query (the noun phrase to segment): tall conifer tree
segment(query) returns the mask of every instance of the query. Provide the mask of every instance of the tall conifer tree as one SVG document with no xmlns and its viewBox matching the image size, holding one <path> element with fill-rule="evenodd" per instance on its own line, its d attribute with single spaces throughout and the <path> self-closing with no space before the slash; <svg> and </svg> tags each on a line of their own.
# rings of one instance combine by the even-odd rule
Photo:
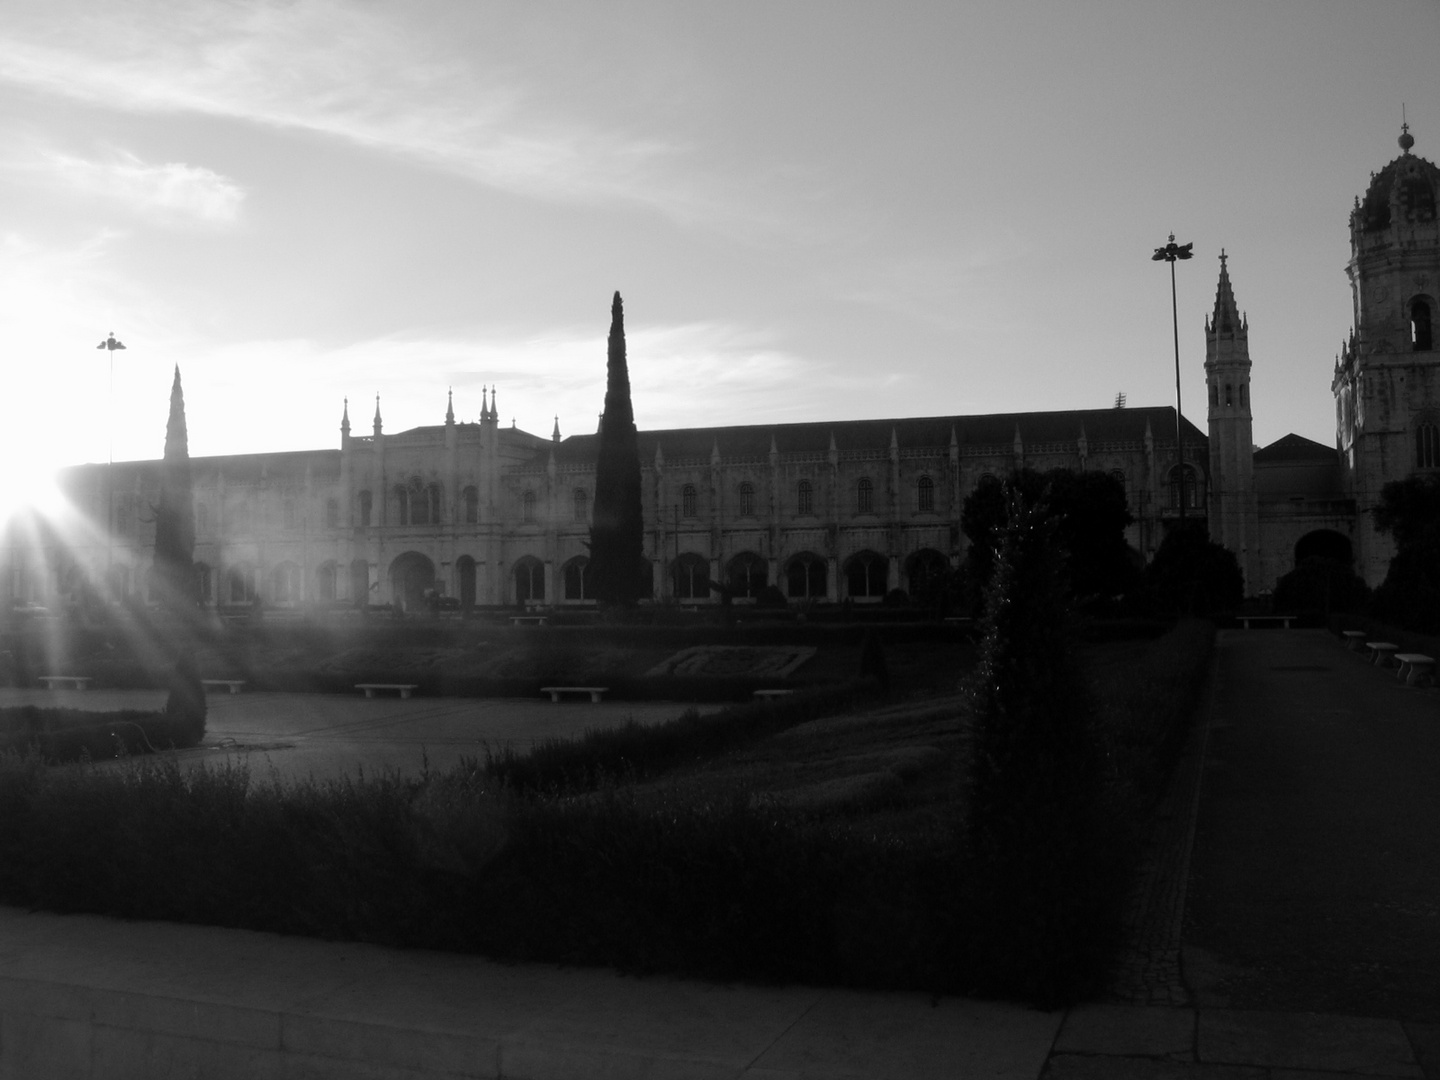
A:
<svg viewBox="0 0 1440 1080">
<path fill-rule="evenodd" d="M 622 300 L 617 291 L 612 302 L 612 320 L 608 344 L 607 389 L 601 423 L 590 547 L 589 573 L 593 595 L 602 604 L 634 604 L 643 593 L 643 524 L 641 500 L 641 474 L 626 355 Z"/>
<path fill-rule="evenodd" d="M 180 372 L 176 366 L 172 386 L 164 449 L 159 503 L 155 512 L 156 535 L 154 556 L 156 576 L 162 590 L 161 603 L 173 610 L 188 610 L 198 603 L 193 563 L 194 535 L 191 467 L 188 452 L 188 437 Z"/>
<path fill-rule="evenodd" d="M 155 511 L 156 533 L 154 567 L 160 594 L 161 620 L 175 666 L 171 676 L 166 712 L 172 724 L 170 735 L 177 746 L 197 745 L 204 737 L 207 708 L 191 645 L 199 599 L 193 561 L 194 537 L 192 479 L 188 448 L 188 437 L 179 367 L 175 367 L 166 432 L 159 503 Z"/>
</svg>

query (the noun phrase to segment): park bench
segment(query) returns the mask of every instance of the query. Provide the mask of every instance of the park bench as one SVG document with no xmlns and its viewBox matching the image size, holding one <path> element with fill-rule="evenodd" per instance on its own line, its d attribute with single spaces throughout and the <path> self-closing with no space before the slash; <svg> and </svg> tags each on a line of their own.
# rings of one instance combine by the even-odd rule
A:
<svg viewBox="0 0 1440 1080">
<path fill-rule="evenodd" d="M 1361 630 L 1348 630 L 1342 632 L 1342 636 L 1346 639 L 1347 648 L 1352 651 L 1363 652 L 1365 645 L 1366 632 Z"/>
<path fill-rule="evenodd" d="M 754 697 L 763 700 L 771 700 L 794 693 L 794 689 L 758 689 L 754 691 Z"/>
<path fill-rule="evenodd" d="M 1288 630 L 1292 620 L 1296 617 L 1291 615 L 1242 615 L 1238 616 L 1245 630 L 1251 629 L 1251 622 L 1261 625 L 1272 624 L 1278 622 L 1283 623 L 1283 628 Z"/>
<path fill-rule="evenodd" d="M 552 702 L 559 703 L 562 694 L 588 694 L 592 703 L 599 703 L 603 694 L 609 691 L 609 687 L 543 687 L 540 692 L 549 694 Z"/>
<path fill-rule="evenodd" d="M 1390 667 L 1390 657 L 1399 650 L 1399 646 L 1393 643 L 1380 641 L 1372 641 L 1365 644 L 1371 652 L 1371 662 L 1377 667 Z"/>
<path fill-rule="evenodd" d="M 246 680 L 206 679 L 202 679 L 202 686 L 206 691 L 217 690 L 222 687 L 228 688 L 229 694 L 239 694 L 246 684 Z"/>
<path fill-rule="evenodd" d="M 39 676 L 39 680 L 44 683 L 48 689 L 53 690 L 59 687 L 68 686 L 77 690 L 87 690 L 89 683 L 93 680 L 89 677 L 52 675 Z"/>
<path fill-rule="evenodd" d="M 1397 679 L 1412 687 L 1432 684 L 1435 661 L 1433 657 L 1421 654 L 1397 652 L 1394 658 L 1398 663 Z"/>
<path fill-rule="evenodd" d="M 543 626 L 548 625 L 548 615 L 525 615 L 511 616 L 510 620 L 513 625 L 518 626 L 530 625 Z"/>
<path fill-rule="evenodd" d="M 378 691 L 397 691 L 402 699 L 408 699 L 413 691 L 418 688 L 418 684 L 385 684 L 368 683 L 364 684 L 355 684 L 355 688 L 364 691 L 367 698 L 374 698 Z"/>
</svg>

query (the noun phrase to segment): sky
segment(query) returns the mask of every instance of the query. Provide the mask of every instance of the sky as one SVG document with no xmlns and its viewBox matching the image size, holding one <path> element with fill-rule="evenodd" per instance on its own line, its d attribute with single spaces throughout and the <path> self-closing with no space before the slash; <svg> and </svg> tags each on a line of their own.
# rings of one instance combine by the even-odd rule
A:
<svg viewBox="0 0 1440 1080">
<path fill-rule="evenodd" d="M 501 421 L 541 435 L 593 432 L 603 401 L 611 294 L 623 294 L 635 418 L 645 428 L 1109 407 L 1122 391 L 1132 406 L 1175 403 L 1170 274 L 1149 256 L 1173 232 L 1196 256 L 1176 269 L 1184 413 L 1203 427 L 1204 326 L 1225 249 L 1237 302 L 1249 315 L 1256 445 L 1293 432 L 1334 444 L 1330 372 L 1352 322 L 1347 213 L 1373 173 L 1398 154 L 1402 104 L 1420 156 L 1440 156 L 1440 5 L 1431 0 L 975 2 L 479 3 L 472 0 L 209 0 L 5 0 L 0 29 L 0 314 L 8 406 L 0 433 L 4 484 L 54 465 L 160 456 L 173 368 L 182 370 L 192 455 L 335 447 L 345 398 L 356 433 L 369 433 L 378 393 L 386 432 L 442 422 L 450 389 L 459 420 L 477 419 L 486 387 L 497 387 Z M 126 351 L 96 350 L 112 331 Z"/>
</svg>

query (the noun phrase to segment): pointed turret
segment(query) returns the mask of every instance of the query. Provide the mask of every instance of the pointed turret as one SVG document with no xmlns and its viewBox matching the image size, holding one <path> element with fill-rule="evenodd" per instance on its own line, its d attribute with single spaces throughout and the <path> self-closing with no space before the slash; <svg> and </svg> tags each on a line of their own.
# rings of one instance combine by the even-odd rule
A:
<svg viewBox="0 0 1440 1080">
<path fill-rule="evenodd" d="M 348 415 L 348 397 L 345 397 L 342 413 L 342 421 L 340 429 L 342 436 L 342 443 L 349 438 L 351 430 L 350 421 Z"/>
<path fill-rule="evenodd" d="M 1207 330 L 1214 334 L 1227 334 L 1244 333 L 1245 327 L 1236 305 L 1227 265 L 1227 255 L 1222 247 L 1220 255 L 1221 264 L 1214 311 Z"/>
<path fill-rule="evenodd" d="M 453 425 L 455 421 L 455 416 L 453 408 L 453 388 L 447 388 L 447 408 L 445 416 L 445 423 L 448 425 Z"/>
<path fill-rule="evenodd" d="M 1080 427 L 1079 434 L 1077 440 L 1077 449 L 1082 469 L 1085 467 L 1088 457 L 1088 441 L 1084 424 L 1082 420 Z"/>
<path fill-rule="evenodd" d="M 559 443 L 562 439 L 558 423 L 558 413 L 555 417 L 554 427 L 552 433 L 552 441 L 555 443 Z"/>
<path fill-rule="evenodd" d="M 778 466 L 780 456 L 776 439 L 774 432 L 772 430 L 771 444 L 768 456 L 769 463 L 772 469 Z"/>
<path fill-rule="evenodd" d="M 657 472 L 661 471 L 664 466 L 664 459 L 660 443 L 657 440 L 654 459 L 654 466 Z"/>
<path fill-rule="evenodd" d="M 712 442 L 712 450 L 710 458 L 710 463 L 713 469 L 719 467 L 722 459 L 718 445 L 718 438 Z"/>
<path fill-rule="evenodd" d="M 380 407 L 380 396 L 377 391 L 376 398 L 376 407 L 373 422 L 373 433 L 378 438 L 382 433 L 382 421 Z"/>
<path fill-rule="evenodd" d="M 482 385 L 482 407 L 480 417 L 482 422 L 490 420 L 488 402 L 488 386 Z"/>
</svg>

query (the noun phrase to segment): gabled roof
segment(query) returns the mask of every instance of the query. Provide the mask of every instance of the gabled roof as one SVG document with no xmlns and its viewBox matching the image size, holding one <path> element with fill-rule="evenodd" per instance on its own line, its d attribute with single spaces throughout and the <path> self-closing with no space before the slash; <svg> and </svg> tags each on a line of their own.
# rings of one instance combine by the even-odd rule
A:
<svg viewBox="0 0 1440 1080">
<path fill-rule="evenodd" d="M 1175 412 L 1172 407 L 1143 407 L 908 418 L 648 430 L 638 432 L 641 463 L 648 466 L 654 460 L 657 444 L 665 461 L 708 460 L 717 446 L 722 460 L 766 458 L 773 445 L 780 454 L 828 452 L 832 437 L 838 451 L 888 451 L 893 433 L 901 449 L 949 447 L 953 431 L 960 448 L 1013 447 L 1017 430 L 1026 449 L 1045 444 L 1076 444 L 1083 431 L 1092 453 L 1105 443 L 1142 443 L 1148 423 L 1157 447 L 1174 444 Z M 557 465 L 593 463 L 598 452 L 598 434 L 572 436 L 553 447 Z M 1186 444 L 1207 445 L 1206 436 L 1186 419 L 1182 427 Z M 551 450 L 547 447 L 534 461 L 543 464 Z"/>
<path fill-rule="evenodd" d="M 1290 433 L 1270 444 L 1254 452 L 1252 460 L 1256 464 L 1300 463 L 1306 462 L 1339 464 L 1338 452 L 1334 447 L 1330 447 L 1294 433 Z"/>
</svg>

